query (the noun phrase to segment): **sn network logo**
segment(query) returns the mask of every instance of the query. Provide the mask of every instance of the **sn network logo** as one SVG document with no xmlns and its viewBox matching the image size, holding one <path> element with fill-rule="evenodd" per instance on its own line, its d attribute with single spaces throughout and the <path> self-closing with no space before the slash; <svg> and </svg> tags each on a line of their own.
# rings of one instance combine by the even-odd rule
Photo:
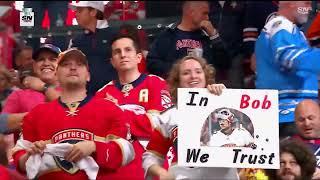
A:
<svg viewBox="0 0 320 180">
<path fill-rule="evenodd" d="M 310 7 L 298 7 L 297 12 L 300 14 L 308 14 L 310 10 L 311 12 L 312 8 Z"/>
<path fill-rule="evenodd" d="M 20 12 L 20 26 L 33 27 L 34 25 L 34 12 L 32 12 L 32 8 L 24 8 L 22 12 Z"/>
</svg>

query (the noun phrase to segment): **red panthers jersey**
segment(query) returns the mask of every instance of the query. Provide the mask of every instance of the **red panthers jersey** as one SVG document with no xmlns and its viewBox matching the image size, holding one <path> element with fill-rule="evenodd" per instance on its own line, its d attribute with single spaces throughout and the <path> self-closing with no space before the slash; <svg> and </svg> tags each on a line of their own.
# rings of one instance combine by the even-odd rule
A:
<svg viewBox="0 0 320 180">
<path fill-rule="evenodd" d="M 23 121 L 23 139 L 33 142 L 41 140 L 50 141 L 50 143 L 69 143 L 73 144 L 79 141 L 85 140 L 94 141 L 96 145 L 96 152 L 91 155 L 99 166 L 99 171 L 97 179 L 113 179 L 125 177 L 125 175 L 121 174 L 116 171 L 120 166 L 124 166 L 134 159 L 134 151 L 131 143 L 125 140 L 127 129 L 124 123 L 124 114 L 122 110 L 112 102 L 99 99 L 93 99 L 89 96 L 81 102 L 65 104 L 59 99 L 49 103 L 39 105 L 26 115 Z M 73 179 L 77 180 L 84 179 L 89 179 L 82 170 L 75 171 L 70 162 L 54 157 L 53 160 L 47 162 L 46 167 L 42 167 L 42 172 L 39 172 L 39 179 Z M 19 159 L 26 151 L 16 146 L 16 152 L 13 154 L 16 165 Z"/>
<path fill-rule="evenodd" d="M 159 112 L 171 106 L 171 100 L 170 95 L 167 89 L 166 81 L 159 77 L 154 75 L 141 74 L 139 78 L 129 84 L 121 85 L 118 80 L 115 80 L 110 82 L 97 92 L 96 97 L 100 98 L 104 98 L 113 101 L 121 107 L 127 113 L 127 117 L 131 115 L 130 127 L 130 131 L 132 135 L 136 138 L 141 139 L 149 139 L 151 136 L 152 129 L 157 126 L 157 122 L 152 121 L 152 118 L 147 117 L 146 113 Z"/>
<path fill-rule="evenodd" d="M 131 137 L 127 137 L 132 140 L 136 157 L 128 166 L 120 168 L 120 171 L 125 173 L 135 172 L 130 179 L 144 179 L 144 172 L 142 168 L 142 155 L 151 136 L 153 129 L 159 125 L 157 119 L 151 117 L 154 112 L 159 112 L 171 106 L 171 101 L 166 82 L 158 76 L 152 75 L 141 74 L 139 78 L 129 84 L 121 85 L 118 80 L 112 81 L 99 90 L 96 95 L 97 98 L 104 98 L 113 101 L 123 109 L 126 115 L 126 118 L 130 132 Z M 145 114 L 149 111 L 150 115 Z"/>
</svg>

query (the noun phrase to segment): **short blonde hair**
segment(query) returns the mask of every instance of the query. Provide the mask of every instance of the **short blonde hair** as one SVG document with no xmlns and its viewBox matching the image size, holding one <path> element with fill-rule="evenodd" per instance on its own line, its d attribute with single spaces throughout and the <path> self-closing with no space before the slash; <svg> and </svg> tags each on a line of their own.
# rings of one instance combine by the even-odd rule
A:
<svg viewBox="0 0 320 180">
<path fill-rule="evenodd" d="M 167 80 L 169 88 L 170 95 L 172 96 L 172 102 L 175 103 L 177 102 L 177 88 L 179 88 L 180 82 L 180 67 L 182 63 L 188 60 L 192 60 L 190 59 L 197 61 L 201 66 L 203 70 L 205 75 L 206 85 L 212 84 L 215 83 L 215 76 L 216 72 L 214 67 L 211 65 L 207 63 L 206 59 L 200 57 L 194 56 L 185 56 L 177 61 L 172 67 L 169 73 Z"/>
</svg>

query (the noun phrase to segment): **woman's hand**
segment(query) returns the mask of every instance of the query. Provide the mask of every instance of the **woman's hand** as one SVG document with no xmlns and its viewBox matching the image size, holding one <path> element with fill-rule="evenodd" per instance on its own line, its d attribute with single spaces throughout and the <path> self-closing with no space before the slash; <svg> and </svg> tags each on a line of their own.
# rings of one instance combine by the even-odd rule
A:
<svg viewBox="0 0 320 180">
<path fill-rule="evenodd" d="M 222 94 L 222 90 L 227 88 L 225 86 L 224 84 L 209 84 L 211 85 L 207 85 L 207 89 L 208 89 L 210 93 L 217 95 L 221 95 Z"/>
</svg>

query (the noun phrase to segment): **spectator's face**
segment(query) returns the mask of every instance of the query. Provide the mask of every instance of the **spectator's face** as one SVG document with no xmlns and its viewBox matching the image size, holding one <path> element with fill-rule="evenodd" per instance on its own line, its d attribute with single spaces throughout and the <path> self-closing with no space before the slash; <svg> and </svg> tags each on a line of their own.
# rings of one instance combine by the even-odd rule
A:
<svg viewBox="0 0 320 180">
<path fill-rule="evenodd" d="M 76 10 L 76 19 L 79 25 L 79 26 L 83 27 L 87 27 L 87 25 L 91 23 L 93 19 L 94 15 L 92 10 L 91 12 L 90 9 L 86 7 L 77 7 Z"/>
<path fill-rule="evenodd" d="M 191 59 L 185 61 L 180 65 L 179 76 L 180 83 L 179 87 L 184 88 L 202 88 L 206 87 L 206 83 L 205 74 L 200 64 L 200 63 L 195 60 Z"/>
<path fill-rule="evenodd" d="M 295 22 L 299 24 L 303 24 L 307 22 L 308 18 L 308 14 L 311 9 L 311 1 L 293 1 L 291 5 L 292 10 L 294 15 L 295 21 Z"/>
<path fill-rule="evenodd" d="M 57 74 L 58 80 L 60 83 L 62 87 L 71 86 L 85 86 L 88 80 L 89 81 L 90 80 L 90 76 L 88 70 L 87 65 L 85 64 L 80 60 L 76 58 L 71 56 L 64 60 L 60 63 L 57 69 Z"/>
<path fill-rule="evenodd" d="M 191 12 L 192 20 L 193 24 L 200 28 L 200 25 L 201 21 L 205 20 L 209 20 L 209 7 L 208 3 L 204 2 L 198 2 L 198 4 L 193 8 L 192 8 Z"/>
<path fill-rule="evenodd" d="M 297 129 L 301 136 L 307 139 L 311 139 L 320 138 L 320 111 L 318 105 L 315 103 L 305 103 L 307 104 L 297 106 L 295 114 L 295 121 Z"/>
<path fill-rule="evenodd" d="M 277 175 L 279 179 L 284 180 L 290 180 L 301 179 L 301 168 L 299 164 L 297 162 L 295 158 L 291 153 L 283 152 L 280 156 L 280 168 L 281 169 L 277 170 Z"/>
<path fill-rule="evenodd" d="M 32 50 L 30 49 L 24 49 L 24 51 L 23 49 L 17 57 L 16 56 L 15 62 L 18 68 L 27 67 L 27 66 L 32 64 L 33 61 L 32 56 Z"/>
<path fill-rule="evenodd" d="M 56 77 L 55 72 L 56 74 L 57 62 L 57 56 L 55 53 L 45 50 L 41 52 L 40 52 L 36 60 L 34 61 L 33 66 L 34 73 L 43 81 L 46 82 L 52 82 Z"/>
<path fill-rule="evenodd" d="M 135 48 L 131 39 L 127 38 L 123 38 L 113 42 L 112 47 L 112 55 L 111 62 L 114 67 L 117 71 L 121 71 L 138 70 L 138 65 L 141 61 L 142 57 L 142 54 L 137 52 Z"/>
</svg>

